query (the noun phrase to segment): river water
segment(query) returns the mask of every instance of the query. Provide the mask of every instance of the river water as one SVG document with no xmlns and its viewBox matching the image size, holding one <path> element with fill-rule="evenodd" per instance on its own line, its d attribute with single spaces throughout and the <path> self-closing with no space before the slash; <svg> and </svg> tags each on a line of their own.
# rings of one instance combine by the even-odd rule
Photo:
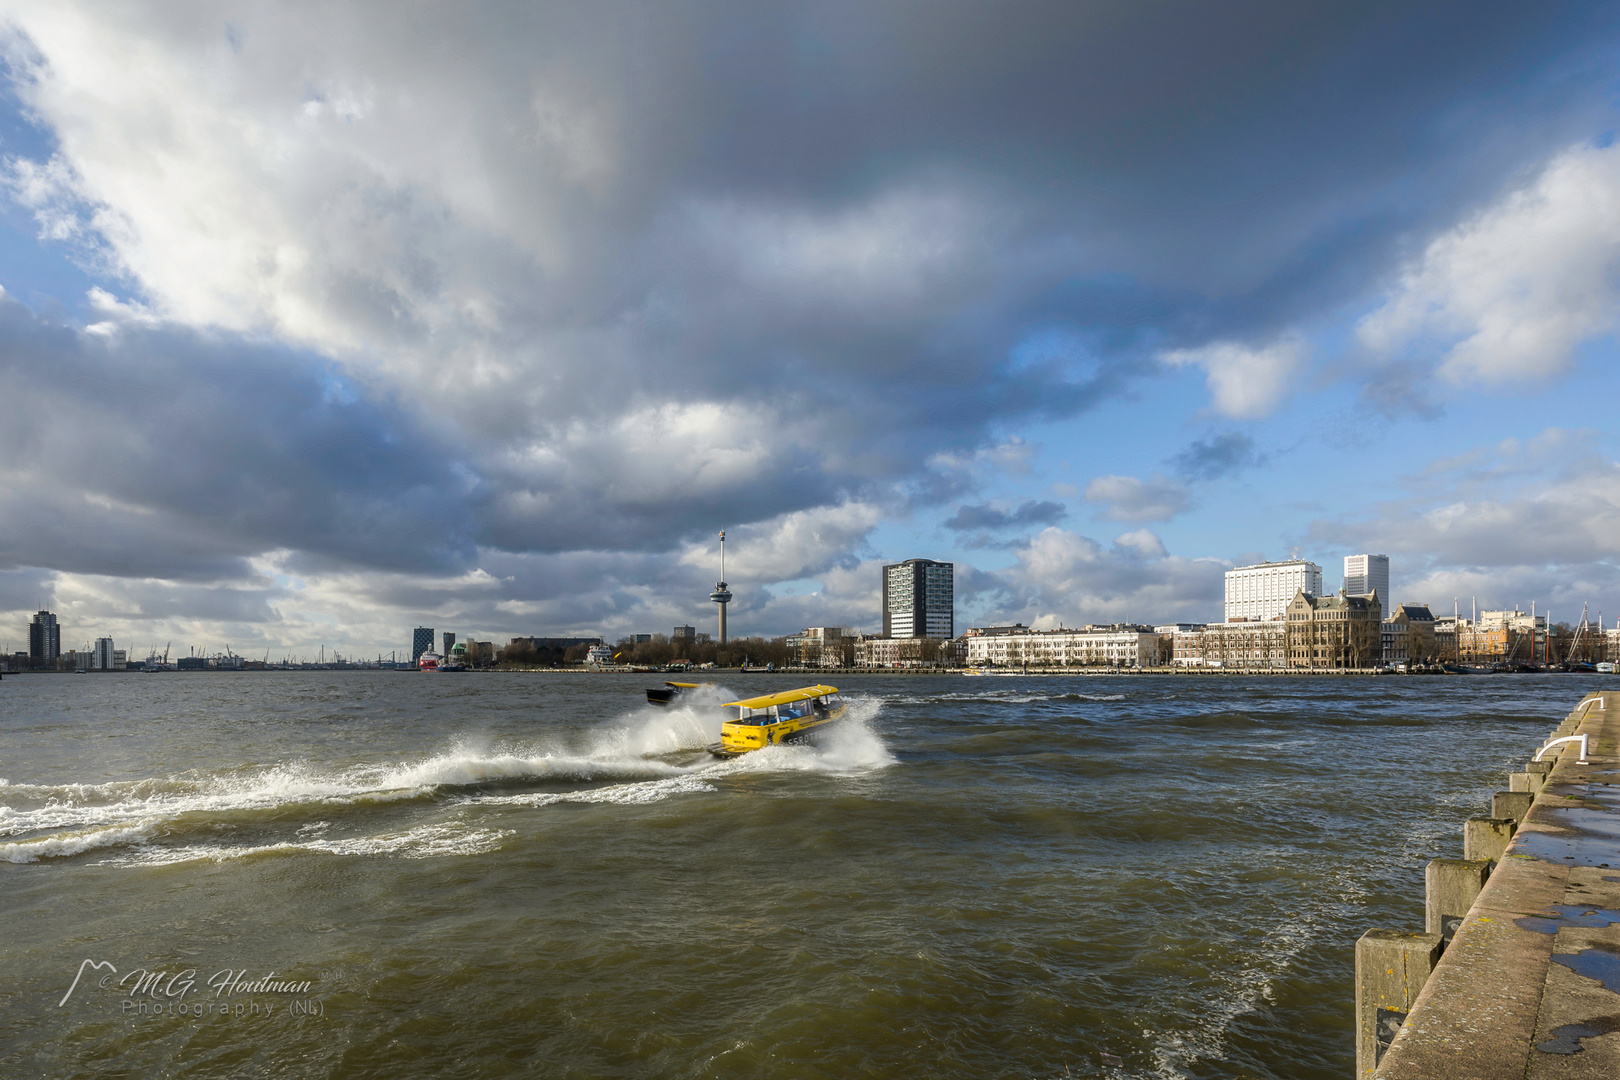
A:
<svg viewBox="0 0 1620 1080">
<path fill-rule="evenodd" d="M 1354 940 L 1369 926 L 1421 929 L 1424 862 L 1460 853 L 1460 831 L 1598 676 L 1343 679 L 1155 677 L 844 677 L 854 719 L 821 747 L 775 747 L 726 762 L 700 751 L 719 731 L 711 710 L 645 706 L 646 675 L 273 673 L 5 677 L 0 694 L 0 1077 L 1238 1077 L 1339 1080 L 1353 1071 L 1351 982 Z M 794 677 L 725 675 L 712 701 L 794 686 Z"/>
</svg>

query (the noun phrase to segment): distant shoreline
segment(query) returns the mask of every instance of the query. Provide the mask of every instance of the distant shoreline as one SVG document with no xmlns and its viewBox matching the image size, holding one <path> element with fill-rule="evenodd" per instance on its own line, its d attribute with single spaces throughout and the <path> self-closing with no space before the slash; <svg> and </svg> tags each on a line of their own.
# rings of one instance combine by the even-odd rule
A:
<svg viewBox="0 0 1620 1080">
<path fill-rule="evenodd" d="M 756 668 L 718 668 L 695 671 L 658 671 L 572 667 L 564 668 L 504 668 L 476 669 L 435 675 L 548 674 L 697 678 L 721 675 L 798 675 L 824 677 L 875 676 L 950 676 L 979 678 L 1073 676 L 1094 677 L 1199 677 L 1439 677 L 1468 678 L 1522 675 L 1591 675 L 1591 672 L 1499 672 L 1470 676 L 1441 673 L 1398 673 L 1373 669 L 1329 669 L 1149 668 L 1045 667 L 1025 669 L 905 668 L 853 668 L 833 669 L 779 668 L 771 672 Z M 27 675 L 70 675 L 82 673 L 93 675 L 263 675 L 314 672 L 336 672 L 356 674 L 426 674 L 406 668 L 271 668 L 250 670 L 148 671 L 61 671 L 29 670 L 0 672 L 0 677 Z"/>
</svg>

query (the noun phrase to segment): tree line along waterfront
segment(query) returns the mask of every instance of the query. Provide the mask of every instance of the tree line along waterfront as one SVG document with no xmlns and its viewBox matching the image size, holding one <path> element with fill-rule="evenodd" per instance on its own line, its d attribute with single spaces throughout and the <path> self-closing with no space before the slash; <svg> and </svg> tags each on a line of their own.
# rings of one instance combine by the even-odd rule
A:
<svg viewBox="0 0 1620 1080">
<path fill-rule="evenodd" d="M 709 635 L 630 634 L 617 639 L 516 637 L 503 646 L 469 639 L 456 654 L 470 671 L 577 670 L 795 669 L 800 670 L 956 670 L 1200 672 L 1366 672 L 1382 670 L 1435 671 L 1461 664 L 1477 670 L 1553 670 L 1604 663 L 1620 651 L 1620 634 L 1564 623 L 1496 633 L 1432 626 L 1393 644 L 1386 628 L 1368 620 L 1324 636 L 1321 624 L 1270 622 L 1149 626 L 1124 624 L 1036 630 L 1020 625 L 972 628 L 957 638 L 887 638 L 824 627 L 789 635 L 736 638 L 720 645 Z M 166 658 L 157 652 L 142 660 L 127 660 L 103 638 L 92 651 L 66 651 L 40 661 L 23 652 L 0 656 L 0 672 L 87 671 L 417 670 L 415 664 L 397 653 L 364 659 L 318 650 L 314 658 L 248 659 L 231 652 Z"/>
</svg>

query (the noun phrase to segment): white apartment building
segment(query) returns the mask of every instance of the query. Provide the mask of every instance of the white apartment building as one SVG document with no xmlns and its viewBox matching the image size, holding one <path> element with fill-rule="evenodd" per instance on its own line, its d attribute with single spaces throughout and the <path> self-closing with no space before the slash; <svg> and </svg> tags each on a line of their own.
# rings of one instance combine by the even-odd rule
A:
<svg viewBox="0 0 1620 1080">
<path fill-rule="evenodd" d="M 1311 596 L 1321 596 L 1323 589 L 1322 569 L 1319 565 L 1305 560 L 1291 560 L 1283 562 L 1266 562 L 1226 571 L 1224 616 L 1225 622 L 1280 619 L 1297 592 L 1302 591 Z"/>
<path fill-rule="evenodd" d="M 964 654 L 961 638 L 940 640 L 917 637 L 895 638 L 862 635 L 855 639 L 852 650 L 854 666 L 859 667 L 889 667 L 894 668 L 949 667 L 959 665 Z"/>
<path fill-rule="evenodd" d="M 1173 637 L 1173 664 L 1178 667 L 1195 667 L 1257 669 L 1281 669 L 1287 666 L 1286 622 L 1274 620 L 1209 624 L 1196 630 L 1177 631 Z"/>
<path fill-rule="evenodd" d="M 114 641 L 109 637 L 104 637 L 96 640 L 95 644 L 89 655 L 88 669 L 93 670 L 114 670 Z"/>
<path fill-rule="evenodd" d="M 1376 592 L 1385 610 L 1393 610 L 1390 592 L 1390 563 L 1388 555 L 1368 554 L 1344 556 L 1344 590 L 1348 596 L 1364 596 Z"/>
<path fill-rule="evenodd" d="M 965 638 L 967 649 L 965 663 L 969 666 L 1096 666 L 1137 668 L 1158 666 L 1161 635 L 1134 628 L 1088 628 L 1082 629 L 1013 633 L 979 634 L 969 631 Z"/>
</svg>

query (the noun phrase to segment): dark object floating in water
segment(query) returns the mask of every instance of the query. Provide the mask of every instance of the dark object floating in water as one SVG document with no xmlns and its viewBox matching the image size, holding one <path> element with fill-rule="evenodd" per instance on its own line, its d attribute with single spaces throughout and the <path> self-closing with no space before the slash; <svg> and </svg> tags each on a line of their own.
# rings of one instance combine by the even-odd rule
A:
<svg viewBox="0 0 1620 1080">
<path fill-rule="evenodd" d="M 687 690 L 698 687 L 700 683 L 666 682 L 662 688 L 648 688 L 646 692 L 648 703 L 661 706 L 666 705 Z"/>
</svg>

